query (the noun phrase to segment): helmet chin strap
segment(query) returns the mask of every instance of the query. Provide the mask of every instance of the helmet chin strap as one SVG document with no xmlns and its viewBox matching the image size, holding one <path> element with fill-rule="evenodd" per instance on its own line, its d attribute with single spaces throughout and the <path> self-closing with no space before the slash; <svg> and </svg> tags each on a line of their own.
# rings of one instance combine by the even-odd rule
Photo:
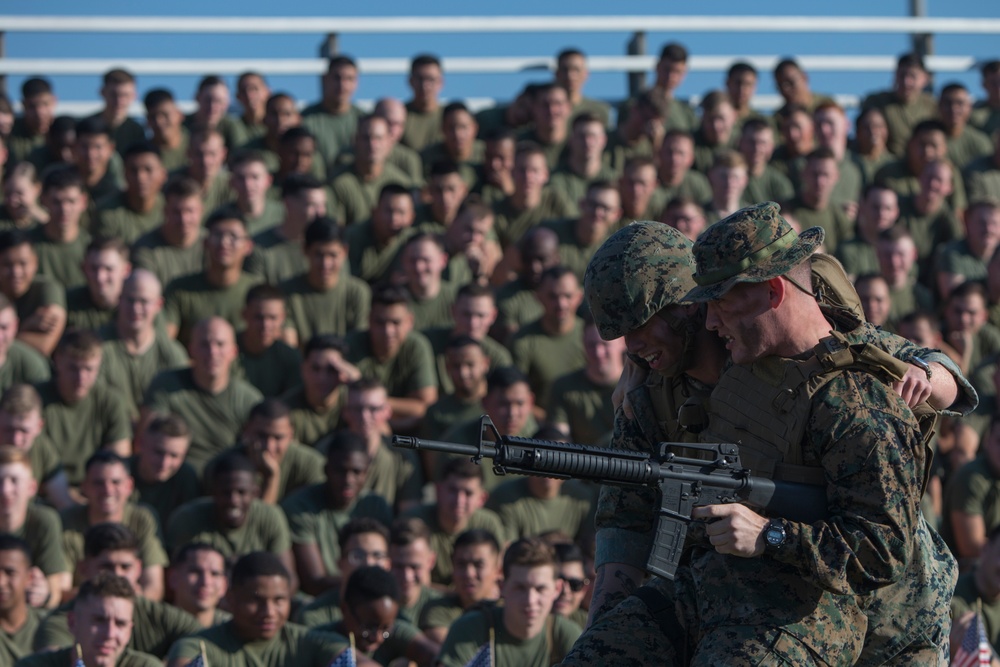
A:
<svg viewBox="0 0 1000 667">
<path fill-rule="evenodd" d="M 705 312 L 705 304 L 698 304 L 697 311 L 690 316 L 678 313 L 680 311 L 671 312 L 671 306 L 666 307 L 657 312 L 655 316 L 663 320 L 676 334 L 682 338 L 683 346 L 677 362 L 659 372 L 666 376 L 671 376 L 685 371 L 695 365 L 695 341 L 699 332 L 704 332 Z"/>
</svg>

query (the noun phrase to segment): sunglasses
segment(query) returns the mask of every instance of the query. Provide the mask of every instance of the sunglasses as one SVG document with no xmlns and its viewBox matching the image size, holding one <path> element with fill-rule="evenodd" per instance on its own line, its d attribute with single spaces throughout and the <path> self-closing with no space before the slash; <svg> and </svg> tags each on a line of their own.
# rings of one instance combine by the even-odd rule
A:
<svg viewBox="0 0 1000 667">
<path fill-rule="evenodd" d="M 565 582 L 573 593 L 578 593 L 584 589 L 590 583 L 590 579 L 583 579 L 573 578 L 561 575 L 558 578 Z"/>
</svg>

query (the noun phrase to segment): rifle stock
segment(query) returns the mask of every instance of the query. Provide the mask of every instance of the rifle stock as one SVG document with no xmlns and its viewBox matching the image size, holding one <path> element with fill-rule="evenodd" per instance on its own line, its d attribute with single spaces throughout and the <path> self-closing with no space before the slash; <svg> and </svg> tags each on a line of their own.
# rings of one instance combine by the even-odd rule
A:
<svg viewBox="0 0 1000 667">
<path fill-rule="evenodd" d="M 681 556 L 692 509 L 699 505 L 742 502 L 768 515 L 808 523 L 825 518 L 827 514 L 825 488 L 818 486 L 772 480 L 754 476 L 740 464 L 738 445 L 730 443 L 659 443 L 656 456 L 633 451 L 501 435 L 488 416 L 483 415 L 480 443 L 469 444 L 419 439 L 407 436 L 393 436 L 393 446 L 417 450 L 421 449 L 468 456 L 478 464 L 485 458 L 493 460 L 493 470 L 499 475 L 510 473 L 566 479 L 579 479 L 615 486 L 656 486 L 660 491 L 661 499 L 657 522 L 657 535 L 646 568 L 650 573 L 673 579 Z M 682 458 L 674 450 L 700 450 L 713 458 Z"/>
</svg>

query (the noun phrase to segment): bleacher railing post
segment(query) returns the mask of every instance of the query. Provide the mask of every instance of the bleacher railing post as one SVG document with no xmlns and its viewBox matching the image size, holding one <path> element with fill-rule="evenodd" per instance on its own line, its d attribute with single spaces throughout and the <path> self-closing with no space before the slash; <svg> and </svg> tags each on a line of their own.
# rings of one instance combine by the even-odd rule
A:
<svg viewBox="0 0 1000 667">
<path fill-rule="evenodd" d="M 643 31 L 636 31 L 632 36 L 627 46 L 627 55 L 646 55 L 646 33 Z M 634 96 L 646 89 L 646 72 L 628 72 L 628 85 L 629 95 Z"/>
</svg>

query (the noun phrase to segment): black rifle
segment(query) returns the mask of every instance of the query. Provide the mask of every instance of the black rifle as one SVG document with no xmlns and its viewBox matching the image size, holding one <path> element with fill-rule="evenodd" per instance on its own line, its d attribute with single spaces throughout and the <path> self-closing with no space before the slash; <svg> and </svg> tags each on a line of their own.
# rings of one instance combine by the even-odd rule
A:
<svg viewBox="0 0 1000 667">
<path fill-rule="evenodd" d="M 488 416 L 483 415 L 480 443 L 468 444 L 428 440 L 405 436 L 393 436 L 393 446 L 417 450 L 428 450 L 468 456 L 477 464 L 485 457 L 493 460 L 493 471 L 500 476 L 510 473 L 564 479 L 581 479 L 614 486 L 635 486 L 658 487 L 661 494 L 656 537 L 646 568 L 650 573 L 673 579 L 681 556 L 692 508 L 700 504 L 743 503 L 761 510 L 768 515 L 809 523 L 827 517 L 825 487 L 755 477 L 740 464 L 738 445 L 729 443 L 696 444 L 671 442 L 659 443 L 656 456 L 633 451 L 501 435 Z M 673 451 L 682 448 L 712 455 L 712 459 L 684 458 Z"/>
</svg>

